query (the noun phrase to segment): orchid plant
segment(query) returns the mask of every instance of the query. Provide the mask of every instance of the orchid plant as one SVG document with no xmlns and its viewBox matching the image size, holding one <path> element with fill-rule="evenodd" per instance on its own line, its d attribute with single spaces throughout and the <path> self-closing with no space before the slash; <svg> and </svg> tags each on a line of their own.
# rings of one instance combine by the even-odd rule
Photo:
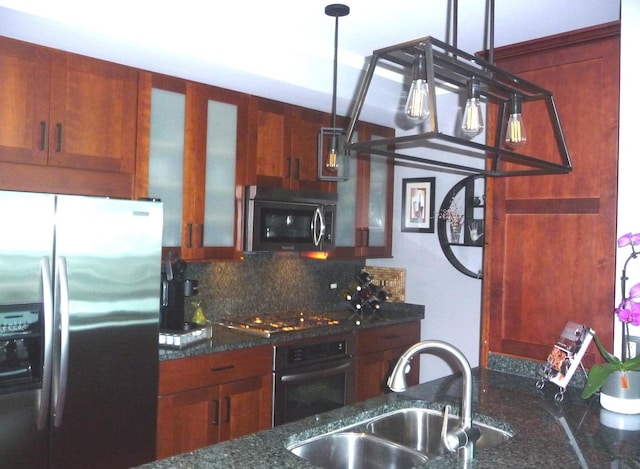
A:
<svg viewBox="0 0 640 469">
<path fill-rule="evenodd" d="M 615 312 L 622 324 L 622 352 L 620 358 L 608 352 L 602 345 L 597 336 L 593 334 L 594 340 L 599 351 L 607 363 L 594 365 L 589 372 L 587 382 L 581 396 L 586 399 L 599 390 L 605 383 L 610 375 L 617 371 L 640 371 L 640 355 L 627 359 L 630 354 L 629 342 L 629 324 L 636 326 L 640 325 L 640 282 L 630 288 L 628 297 L 626 294 L 627 266 L 630 260 L 639 256 L 640 252 L 636 251 L 635 246 L 640 246 L 640 233 L 635 234 L 629 233 L 618 238 L 618 247 L 630 246 L 632 251 L 623 266 L 621 278 L 621 287 L 622 299 L 620 305 L 616 308 Z"/>
</svg>

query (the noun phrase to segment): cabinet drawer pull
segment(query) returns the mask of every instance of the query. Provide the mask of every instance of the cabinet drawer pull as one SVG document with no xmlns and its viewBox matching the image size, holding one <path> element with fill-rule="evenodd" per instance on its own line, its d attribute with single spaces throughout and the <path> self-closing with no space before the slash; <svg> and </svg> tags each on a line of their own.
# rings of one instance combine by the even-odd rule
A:
<svg viewBox="0 0 640 469">
<path fill-rule="evenodd" d="M 225 396 L 226 406 L 226 414 L 225 423 L 229 423 L 231 419 L 231 397 L 229 396 Z"/>
<path fill-rule="evenodd" d="M 391 340 L 395 339 L 400 338 L 400 336 L 393 334 L 391 335 L 386 335 L 382 337 L 383 339 L 387 340 Z"/>
<path fill-rule="evenodd" d="M 224 371 L 229 370 L 235 368 L 235 365 L 225 365 L 225 366 L 210 368 L 210 371 L 213 372 Z"/>
<path fill-rule="evenodd" d="M 41 121 L 40 124 L 40 144 L 39 148 L 41 152 L 45 150 L 46 132 L 46 121 Z"/>
<path fill-rule="evenodd" d="M 55 150 L 56 152 L 60 152 L 62 147 L 62 125 L 63 124 L 60 123 L 56 124 L 56 146 Z"/>
<path fill-rule="evenodd" d="M 296 169 L 294 179 L 296 180 L 300 180 L 300 158 L 296 158 L 295 160 L 296 164 Z"/>
<path fill-rule="evenodd" d="M 187 225 L 188 237 L 187 246 L 188 248 L 192 248 L 192 242 L 193 228 L 191 223 L 190 223 L 188 224 Z"/>
<path fill-rule="evenodd" d="M 214 425 L 218 425 L 219 423 L 219 419 L 220 403 L 218 399 L 214 399 L 215 410 L 214 419 L 212 423 Z"/>
</svg>

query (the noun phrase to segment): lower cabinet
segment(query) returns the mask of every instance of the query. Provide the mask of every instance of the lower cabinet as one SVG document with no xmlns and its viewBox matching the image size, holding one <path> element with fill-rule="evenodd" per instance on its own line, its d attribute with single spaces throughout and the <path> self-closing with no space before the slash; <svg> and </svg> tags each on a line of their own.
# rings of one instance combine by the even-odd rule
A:
<svg viewBox="0 0 640 469">
<path fill-rule="evenodd" d="M 407 348 L 420 341 L 420 321 L 414 321 L 405 323 L 357 331 L 356 380 L 356 400 L 360 401 L 376 397 L 390 392 L 386 382 L 397 361 Z M 417 385 L 419 381 L 419 357 L 415 357 L 412 362 L 411 370 L 407 380 L 409 386 Z"/>
<path fill-rule="evenodd" d="M 160 362 L 160 378 L 158 404 L 157 437 L 157 458 L 160 459 L 251 433 L 271 427 L 272 389 L 272 347 L 264 346 Z"/>
</svg>

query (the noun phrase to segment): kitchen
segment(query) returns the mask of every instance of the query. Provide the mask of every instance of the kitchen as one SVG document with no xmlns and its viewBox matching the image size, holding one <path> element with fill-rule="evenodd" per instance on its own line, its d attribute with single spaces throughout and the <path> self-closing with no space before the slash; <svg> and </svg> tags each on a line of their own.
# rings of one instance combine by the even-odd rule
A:
<svg viewBox="0 0 640 469">
<path fill-rule="evenodd" d="M 394 222 L 394 260 L 381 260 L 377 259 L 368 261 L 373 265 L 408 266 L 407 284 L 407 303 L 424 304 L 428 313 L 423 323 L 424 337 L 431 337 L 430 331 L 439 331 L 444 339 L 455 342 L 459 331 L 452 326 L 460 327 L 460 323 L 469 327 L 469 331 L 479 331 L 479 312 L 480 282 L 460 276 L 457 272 L 453 271 L 441 254 L 437 241 L 430 236 L 401 234 L 399 230 L 399 222 Z M 477 364 L 479 360 L 478 344 L 465 340 L 463 344 L 464 352 L 473 364 Z M 433 258 L 430 262 L 434 269 L 425 270 L 412 262 L 413 258 L 419 259 L 420 252 L 430 252 Z M 451 285 L 455 285 L 456 291 L 476 292 L 476 298 L 470 295 L 460 299 L 457 294 L 455 308 L 460 311 L 451 311 Z M 416 174 L 407 168 L 397 168 L 395 196 L 399 199 L 400 180 L 404 177 L 410 177 Z M 234 285 L 226 285 L 226 294 L 215 298 L 219 302 L 234 304 Z M 442 365 L 436 362 L 427 366 L 429 359 L 425 358 L 423 366 L 425 380 L 429 379 L 431 370 Z M 438 176 L 439 199 L 443 196 L 447 186 L 446 180 Z M 224 273 L 214 278 L 223 278 L 228 269 L 234 269 L 230 266 L 222 265 L 218 267 Z M 267 287 L 266 299 L 278 295 L 282 289 L 274 290 L 270 294 Z M 349 30 L 347 19 L 342 22 L 343 35 Z M 395 201 L 394 217 L 399 217 L 399 202 Z M 622 200 L 632 200 L 634 197 L 618 197 Z M 621 144 L 621 161 L 625 149 Z M 249 283 L 253 280 L 249 277 L 242 280 Z M 447 333 L 444 324 L 453 329 Z M 477 333 L 470 332 L 471 337 L 476 337 Z M 422 288 L 423 282 L 429 288 Z M 10 28 L 9 23 L 3 31 Z M 294 295 L 295 287 L 290 294 Z M 468 313 L 476 310 L 476 314 Z M 211 304 L 206 307 L 216 307 Z"/>
</svg>

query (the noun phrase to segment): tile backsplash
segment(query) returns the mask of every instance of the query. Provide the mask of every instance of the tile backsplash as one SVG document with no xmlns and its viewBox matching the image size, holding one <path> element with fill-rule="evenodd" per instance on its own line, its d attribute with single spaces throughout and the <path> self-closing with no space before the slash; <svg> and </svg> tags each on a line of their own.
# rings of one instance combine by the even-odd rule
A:
<svg viewBox="0 0 640 469">
<path fill-rule="evenodd" d="M 246 253 L 243 262 L 218 262 L 190 264 L 186 271 L 186 278 L 197 279 L 199 283 L 199 295 L 186 299 L 185 311 L 188 318 L 193 310 L 192 302 L 197 301 L 201 302 L 208 320 L 217 321 L 225 317 L 234 317 L 261 312 L 301 309 L 320 311 L 325 311 L 346 308 L 339 295 L 340 291 L 347 286 L 364 266 L 364 262 L 360 260 L 317 260 L 301 258 L 293 254 L 261 253 Z M 329 288 L 332 283 L 338 284 L 336 289 Z"/>
</svg>

